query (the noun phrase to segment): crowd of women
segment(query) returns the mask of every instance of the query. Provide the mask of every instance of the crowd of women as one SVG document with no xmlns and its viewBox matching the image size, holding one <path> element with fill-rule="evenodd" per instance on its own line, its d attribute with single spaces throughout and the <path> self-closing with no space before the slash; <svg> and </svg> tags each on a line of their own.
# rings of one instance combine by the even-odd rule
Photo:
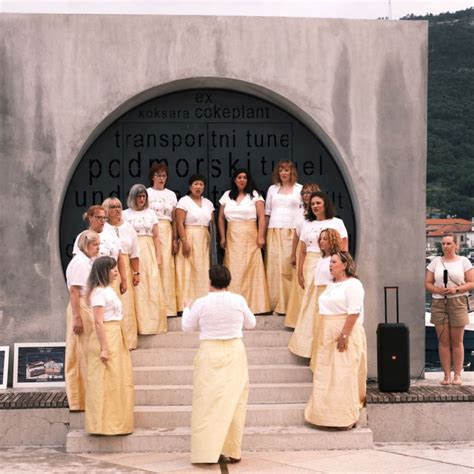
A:
<svg viewBox="0 0 474 474">
<path fill-rule="evenodd" d="M 214 206 L 204 195 L 206 180 L 199 174 L 191 176 L 187 195 L 178 200 L 175 193 L 166 188 L 167 167 L 158 163 L 150 169 L 150 188 L 138 183 L 130 189 L 125 212 L 119 199 L 110 197 L 100 206 L 91 206 L 84 216 L 89 228 L 78 236 L 66 274 L 70 297 L 67 316 L 66 384 L 70 410 L 86 410 L 86 431 L 99 434 L 125 434 L 133 431 L 133 388 L 129 350 L 137 348 L 137 334 L 159 334 L 167 331 L 167 317 L 183 312 L 183 330 L 200 330 L 201 345 L 195 363 L 192 427 L 192 462 L 216 462 L 222 453 L 234 460 L 239 460 L 248 389 L 248 371 L 241 329 L 255 326 L 255 314 L 285 314 L 284 325 L 294 329 L 288 347 L 292 353 L 309 359 L 313 375 L 313 390 L 305 411 L 305 420 L 316 425 L 349 429 L 357 423 L 365 398 L 367 368 L 365 334 L 362 326 L 364 289 L 355 272 L 354 262 L 348 251 L 348 233 L 342 220 L 336 217 L 332 200 L 313 183 L 298 185 L 296 169 L 291 161 L 277 163 L 265 200 L 255 186 L 248 170 L 240 169 L 234 173 L 229 189 L 221 197 L 218 217 L 219 243 L 224 252 L 224 265 L 210 266 L 216 258 L 212 250 Z M 447 298 L 469 290 L 472 272 L 465 268 L 458 286 L 440 290 L 436 268 L 428 268 L 435 276 L 427 279 L 427 288 L 445 301 L 444 312 L 448 312 Z M 455 369 L 454 384 L 460 381 L 460 354 L 453 352 Z M 444 332 L 457 342 L 459 330 L 452 327 Z M 450 254 L 441 263 L 448 266 L 457 258 Z M 446 370 L 451 361 L 445 357 Z"/>
</svg>

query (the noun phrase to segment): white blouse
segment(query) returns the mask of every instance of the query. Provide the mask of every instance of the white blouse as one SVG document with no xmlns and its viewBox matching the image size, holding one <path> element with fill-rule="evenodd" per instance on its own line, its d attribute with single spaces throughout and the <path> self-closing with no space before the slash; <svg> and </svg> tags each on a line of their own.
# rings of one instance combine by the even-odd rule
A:
<svg viewBox="0 0 474 474">
<path fill-rule="evenodd" d="M 219 291 L 217 292 L 211 292 L 206 296 L 196 299 L 190 308 L 185 308 L 182 317 L 182 327 L 183 331 L 191 331 L 200 330 L 200 340 L 208 340 L 242 338 L 242 328 L 251 329 L 256 326 L 256 318 L 249 308 L 243 296 L 226 291 Z"/>
<path fill-rule="evenodd" d="M 204 226 L 208 226 L 212 216 L 212 212 L 214 211 L 214 207 L 211 201 L 203 197 L 201 203 L 202 205 L 200 206 L 193 201 L 191 197 L 187 196 L 183 196 L 178 202 L 176 208 L 186 211 L 186 215 L 184 225 Z"/>
<path fill-rule="evenodd" d="M 268 190 L 265 207 L 265 214 L 270 217 L 268 228 L 295 228 L 295 215 L 302 206 L 302 200 L 301 195 L 302 185 L 297 183 L 293 185 L 293 190 L 291 194 L 283 194 L 279 193 L 280 187 L 279 183 L 272 185 Z"/>
<path fill-rule="evenodd" d="M 90 298 L 92 308 L 93 307 L 104 307 L 104 316 L 103 318 L 104 322 L 111 321 L 118 321 L 122 320 L 122 303 L 111 286 L 106 287 L 96 287 L 92 292 Z"/>
<path fill-rule="evenodd" d="M 155 211 L 156 215 L 159 220 L 167 220 L 171 221 L 173 211 L 176 207 L 177 203 L 177 197 L 175 193 L 169 189 L 159 190 L 149 187 L 147 190 L 149 202 L 149 207 Z"/>
<path fill-rule="evenodd" d="M 319 313 L 326 316 L 346 314 L 359 314 L 360 321 L 363 322 L 363 302 L 365 293 L 361 281 L 355 278 L 349 278 L 341 282 L 331 282 L 319 298 Z"/>
<path fill-rule="evenodd" d="M 259 201 L 264 202 L 263 198 L 257 191 L 253 191 L 253 195 L 246 194 L 244 198 L 239 202 L 230 198 L 230 191 L 226 191 L 220 199 L 219 202 L 224 208 L 224 213 L 226 220 L 230 222 L 243 221 L 256 221 L 257 217 L 256 203 Z"/>
<path fill-rule="evenodd" d="M 298 210 L 295 217 L 294 222 L 295 230 L 298 237 L 301 235 L 302 229 L 305 222 L 306 221 L 305 216 L 305 209 L 303 204 Z"/>
<path fill-rule="evenodd" d="M 104 229 L 99 235 L 100 239 L 99 254 L 98 256 L 109 256 L 115 258 L 117 261 L 120 251 L 121 253 L 121 245 L 119 239 L 111 226 L 110 225 L 108 229 L 104 224 Z M 82 231 L 76 238 L 73 249 L 73 254 L 75 255 L 80 251 L 78 245 L 78 241 Z"/>
<path fill-rule="evenodd" d="M 301 241 L 305 242 L 308 251 L 315 252 L 320 252 L 319 244 L 318 242 L 321 231 L 329 228 L 337 230 L 342 238 L 347 238 L 348 236 L 347 230 L 342 220 L 336 217 L 320 221 L 306 221 L 303 228 L 300 238 Z"/>
<path fill-rule="evenodd" d="M 68 289 L 72 286 L 80 286 L 80 294 L 84 295 L 86 291 L 87 281 L 92 267 L 93 259 L 90 258 L 81 251 L 79 250 L 74 256 L 68 265 L 66 271 L 66 278 Z"/>
<path fill-rule="evenodd" d="M 332 276 L 330 273 L 330 266 L 329 268 L 330 260 L 330 256 L 319 259 L 316 265 L 314 275 L 314 284 L 317 286 L 325 286 L 329 285 L 332 281 Z"/>
<path fill-rule="evenodd" d="M 121 225 L 117 226 L 113 226 L 108 223 L 105 224 L 105 227 L 110 228 L 110 231 L 115 233 L 119 239 L 121 247 L 121 253 L 128 255 L 132 258 L 139 258 L 139 248 L 137 234 L 131 224 L 124 220 Z"/>
<path fill-rule="evenodd" d="M 453 288 L 465 284 L 465 273 L 473 268 L 473 267 L 469 259 L 463 256 L 459 256 L 456 260 L 450 262 L 446 262 L 440 257 L 433 259 L 427 267 L 427 270 L 433 273 L 435 281 L 434 284 L 435 287 L 444 288 L 444 269 L 448 270 L 448 279 L 447 288 Z M 467 292 L 459 293 L 452 295 L 447 295 L 447 298 L 451 298 L 461 296 L 465 296 L 469 294 L 468 290 Z M 445 295 L 437 294 L 432 294 L 432 298 L 437 299 L 443 299 Z"/>
<path fill-rule="evenodd" d="M 153 226 L 158 223 L 158 219 L 155 213 L 152 209 L 148 208 L 138 211 L 129 208 L 123 211 L 123 216 L 124 220 L 130 223 L 134 229 L 138 236 L 153 236 Z"/>
</svg>

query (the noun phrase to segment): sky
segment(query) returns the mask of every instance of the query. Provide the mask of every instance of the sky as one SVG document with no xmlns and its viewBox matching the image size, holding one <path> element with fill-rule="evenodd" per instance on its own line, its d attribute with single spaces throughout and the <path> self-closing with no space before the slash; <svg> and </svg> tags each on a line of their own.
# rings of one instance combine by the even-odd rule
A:
<svg viewBox="0 0 474 474">
<path fill-rule="evenodd" d="M 97 0 L 0 0 L 1 10 L 5 12 L 32 13 L 72 13 L 145 14 L 235 15 L 244 16 L 281 16 L 335 18 L 374 19 L 384 17 L 397 19 L 411 13 L 421 15 L 429 13 L 436 14 L 448 11 L 452 12 L 465 9 L 474 6 L 474 0 L 443 1 L 419 0 L 404 1 L 400 0 L 252 0 Z"/>
</svg>

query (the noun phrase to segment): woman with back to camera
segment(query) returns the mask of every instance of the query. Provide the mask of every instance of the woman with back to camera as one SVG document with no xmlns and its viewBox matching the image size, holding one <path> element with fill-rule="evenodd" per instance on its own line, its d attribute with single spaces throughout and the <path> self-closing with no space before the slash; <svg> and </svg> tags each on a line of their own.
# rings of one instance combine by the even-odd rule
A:
<svg viewBox="0 0 474 474">
<path fill-rule="evenodd" d="M 177 202 L 177 198 L 175 193 L 165 187 L 168 176 L 168 169 L 165 163 L 154 163 L 150 170 L 150 175 L 151 187 L 147 188 L 149 203 L 149 207 L 154 210 L 158 219 L 158 223 L 161 247 L 162 263 L 160 267 L 160 272 L 166 303 L 166 312 L 167 316 L 175 316 L 177 313 L 176 296 L 176 285 L 175 262 L 174 256 L 177 252 L 179 247 L 179 241 L 176 228 L 175 213 Z"/>
<path fill-rule="evenodd" d="M 297 183 L 297 173 L 294 163 L 288 160 L 281 160 L 275 167 L 272 176 L 273 183 L 268 190 L 265 206 L 266 221 L 267 225 L 265 266 L 269 292 L 271 310 L 279 314 L 285 314 L 287 307 L 291 285 L 292 272 L 291 259 L 292 240 L 295 232 L 295 226 L 294 219 L 302 203 L 301 196 L 302 185 Z"/>
<path fill-rule="evenodd" d="M 299 284 L 297 272 L 297 255 L 299 255 L 300 245 L 300 237 L 303 225 L 305 221 L 307 211 L 309 207 L 311 194 L 320 190 L 319 185 L 312 183 L 305 183 L 302 188 L 301 194 L 303 203 L 301 207 L 299 208 L 295 218 L 295 231 L 292 242 L 291 260 L 291 264 L 293 268 L 290 294 L 284 321 L 285 327 L 295 328 L 300 309 L 301 302 L 303 295 L 303 290 Z"/>
<path fill-rule="evenodd" d="M 364 406 L 366 394 L 367 360 L 366 338 L 363 326 L 363 311 L 364 289 L 355 272 L 355 265 L 349 252 L 337 252 L 330 257 L 330 272 L 333 280 L 319 298 L 319 313 L 321 318 L 314 356 L 313 390 L 305 410 L 305 421 L 320 426 L 335 427 L 341 429 L 352 429 L 360 418 L 360 409 Z"/>
<path fill-rule="evenodd" d="M 219 201 L 220 205 L 218 223 L 221 247 L 225 250 L 224 265 L 228 267 L 232 275 L 232 280 L 230 284 L 230 291 L 242 295 L 254 314 L 269 313 L 270 307 L 266 277 L 261 251 L 265 244 L 265 226 L 264 199 L 256 189 L 248 169 L 237 169 L 233 174 L 230 191 L 226 191 Z"/>
<path fill-rule="evenodd" d="M 124 262 L 127 285 L 131 290 L 121 295 L 119 295 L 123 305 L 123 323 L 129 349 L 133 350 L 137 348 L 137 333 L 138 333 L 136 312 L 135 307 L 135 291 L 132 289 L 140 283 L 139 256 L 139 248 L 137 235 L 131 224 L 123 220 L 122 213 L 122 203 L 117 197 L 112 197 L 107 199 L 102 203 L 107 215 L 107 222 L 104 229 L 109 229 L 116 234 L 119 239 L 121 246 L 121 252 Z"/>
<path fill-rule="evenodd" d="M 249 386 L 249 379 L 246 350 L 242 340 L 242 328 L 250 329 L 256 326 L 256 320 L 243 297 L 227 291 L 232 277 L 226 266 L 216 265 L 209 269 L 210 293 L 193 302 L 187 300 L 182 320 L 183 331 L 200 331 L 200 346 L 194 361 L 191 456 L 192 463 L 216 463 L 222 454 L 224 461 L 232 463 L 240 461 L 242 440 Z"/>
<path fill-rule="evenodd" d="M 87 230 L 81 233 L 78 240 L 78 249 L 66 270 L 66 278 L 70 299 L 66 313 L 66 339 L 65 372 L 66 390 L 70 411 L 83 411 L 85 407 L 85 396 L 87 380 L 87 346 L 89 337 L 93 330 L 93 316 L 86 297 L 87 283 L 93 261 L 98 256 L 100 243 L 99 235 L 94 231 Z"/>
<path fill-rule="evenodd" d="M 118 276 L 116 261 L 111 257 L 99 257 L 94 262 L 88 281 L 88 295 L 94 318 L 94 330 L 89 339 L 87 358 L 88 366 L 85 419 L 85 430 L 90 434 L 112 435 L 131 434 L 134 428 L 134 387 L 132 379 L 132 370 L 131 359 L 121 321 L 122 317 L 122 304 L 112 287 L 112 283 Z"/>
<path fill-rule="evenodd" d="M 195 173 L 188 179 L 189 189 L 188 194 L 179 200 L 176 209 L 176 224 L 180 242 L 180 248 L 176 256 L 176 275 L 178 310 L 182 312 L 184 305 L 184 300 L 198 298 L 208 293 L 208 286 L 206 278 L 210 265 L 210 239 L 209 226 L 213 218 L 214 207 L 211 201 L 203 196 L 206 183 L 205 177 Z"/>
<path fill-rule="evenodd" d="M 135 298 L 135 306 L 137 318 L 138 334 L 159 334 L 167 331 L 167 320 L 163 289 L 159 271 L 159 266 L 161 262 L 161 248 L 157 217 L 154 211 L 148 207 L 148 195 L 145 186 L 141 184 L 134 184 L 130 190 L 127 202 L 129 208 L 123 212 L 123 218 L 132 225 L 138 237 L 140 260 L 140 285 L 134 286 Z"/>
<path fill-rule="evenodd" d="M 316 287 L 314 283 L 314 269 L 321 256 L 321 251 L 318 244 L 319 234 L 323 228 L 335 228 L 341 236 L 343 249 L 347 251 L 347 231 L 342 220 L 334 217 L 335 213 L 334 207 L 327 194 L 322 192 L 314 192 L 310 198 L 310 203 L 302 229 L 300 239 L 300 251 L 298 259 L 298 282 L 303 291 L 303 295 L 295 329 L 288 346 L 291 352 L 301 357 L 311 358 L 313 343 L 313 327 L 316 303 Z"/>
<path fill-rule="evenodd" d="M 464 358 L 464 348 L 463 339 L 465 326 L 469 324 L 468 307 L 468 299 L 469 293 L 474 287 L 474 270 L 472 264 L 466 257 L 457 255 L 458 243 L 456 235 L 451 233 L 444 236 L 441 241 L 443 256 L 435 258 L 427 267 L 425 282 L 425 287 L 432 295 L 431 322 L 435 327 L 439 342 L 439 355 L 444 375 L 441 385 L 462 385 L 461 374 Z M 454 369 L 454 376 L 451 380 L 451 364 Z"/>
</svg>

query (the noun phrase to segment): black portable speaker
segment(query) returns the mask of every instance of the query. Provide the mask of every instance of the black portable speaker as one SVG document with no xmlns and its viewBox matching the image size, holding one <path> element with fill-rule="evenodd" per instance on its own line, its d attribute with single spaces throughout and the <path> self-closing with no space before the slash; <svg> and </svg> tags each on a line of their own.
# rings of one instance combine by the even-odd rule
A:
<svg viewBox="0 0 474 474">
<path fill-rule="evenodd" d="M 405 324 L 399 322 L 399 308 L 398 287 L 384 287 L 385 323 L 379 323 L 377 330 L 377 354 L 378 386 L 380 391 L 385 392 L 401 392 L 408 391 L 410 384 L 409 327 Z M 387 323 L 387 289 L 396 290 L 396 311 L 397 323 Z"/>
</svg>

